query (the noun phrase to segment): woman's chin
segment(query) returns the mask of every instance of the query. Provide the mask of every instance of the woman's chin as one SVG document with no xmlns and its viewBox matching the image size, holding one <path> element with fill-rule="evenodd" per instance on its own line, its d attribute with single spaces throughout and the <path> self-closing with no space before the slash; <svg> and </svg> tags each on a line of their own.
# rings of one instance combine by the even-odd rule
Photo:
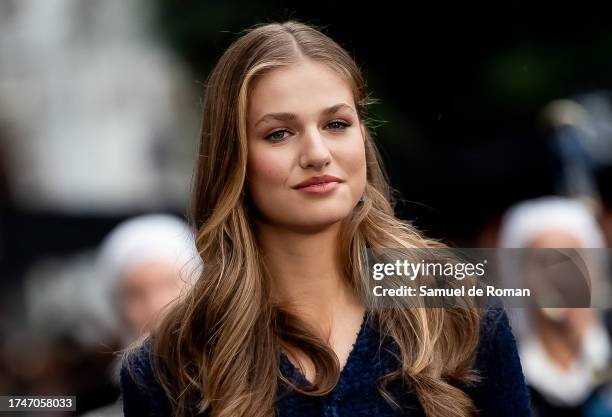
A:
<svg viewBox="0 0 612 417">
<path fill-rule="evenodd" d="M 296 221 L 298 217 L 294 218 L 293 227 L 298 228 L 316 230 L 321 230 L 330 227 L 339 223 L 350 215 L 350 211 L 343 211 L 322 213 L 315 213 L 308 215 L 299 216 L 300 221 Z"/>
<path fill-rule="evenodd" d="M 270 207 L 267 212 L 260 213 L 266 223 L 284 227 L 288 229 L 310 231 L 319 231 L 334 225 L 340 222 L 350 216 L 354 209 L 350 201 L 322 202 L 315 204 L 303 203 Z"/>
</svg>

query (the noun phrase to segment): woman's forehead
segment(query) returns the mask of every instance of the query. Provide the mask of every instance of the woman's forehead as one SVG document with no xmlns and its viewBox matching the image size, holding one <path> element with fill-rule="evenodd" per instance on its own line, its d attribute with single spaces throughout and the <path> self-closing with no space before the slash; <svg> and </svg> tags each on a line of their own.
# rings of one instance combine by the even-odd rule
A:
<svg viewBox="0 0 612 417">
<path fill-rule="evenodd" d="M 354 100 L 351 87 L 345 79 L 327 65 L 312 61 L 301 61 L 298 63 L 275 69 L 263 75 L 256 80 L 249 97 L 249 111 L 252 117 L 257 120 L 266 113 L 288 112 L 297 114 L 307 111 L 324 111 L 343 102 L 354 109 Z"/>
</svg>

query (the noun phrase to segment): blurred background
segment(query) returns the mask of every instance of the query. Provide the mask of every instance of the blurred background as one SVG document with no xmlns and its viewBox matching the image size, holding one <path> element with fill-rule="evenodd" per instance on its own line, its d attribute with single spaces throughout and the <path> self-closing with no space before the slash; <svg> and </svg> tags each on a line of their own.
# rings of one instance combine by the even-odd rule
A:
<svg viewBox="0 0 612 417">
<path fill-rule="evenodd" d="M 78 395 L 78 414 L 117 415 L 116 352 L 147 327 L 128 313 L 138 299 L 146 316 L 177 294 L 175 286 L 148 273 L 151 263 L 171 260 L 166 254 L 181 247 L 182 268 L 189 256 L 182 244 L 146 255 L 136 241 L 118 245 L 116 259 L 131 258 L 130 269 L 109 271 L 98 268 L 111 234 L 132 218 L 154 213 L 160 216 L 145 233 L 145 242 L 156 230 L 186 236 L 177 222 L 185 216 L 198 137 L 202 83 L 218 57 L 243 29 L 257 23 L 293 19 L 317 25 L 355 56 L 377 101 L 371 109 L 376 138 L 393 186 L 398 190 L 397 215 L 414 222 L 422 231 L 458 247 L 498 247 L 507 209 L 525 201 L 553 195 L 581 204 L 596 226 L 600 239 L 583 244 L 609 247 L 612 243 L 612 25 L 603 10 L 583 2 L 566 9 L 559 4 L 538 10 L 531 2 L 497 5 L 489 10 L 465 6 L 405 7 L 382 2 L 365 7 L 353 2 L 304 1 L 288 5 L 278 1 L 63 0 L 0 0 L 0 394 Z M 554 325 L 571 321 L 573 328 L 585 329 L 590 322 L 601 323 L 592 339 L 579 333 L 568 350 L 538 349 L 525 342 L 525 359 L 538 364 L 539 354 L 551 359 L 548 376 L 580 380 L 572 395 L 537 381 L 532 382 L 537 415 L 611 415 L 609 312 L 598 310 L 596 319 L 548 317 L 554 324 L 539 330 L 565 335 L 567 328 Z M 597 365 L 580 363 L 582 356 L 598 357 Z M 112 302 L 117 290 L 124 304 Z"/>
</svg>

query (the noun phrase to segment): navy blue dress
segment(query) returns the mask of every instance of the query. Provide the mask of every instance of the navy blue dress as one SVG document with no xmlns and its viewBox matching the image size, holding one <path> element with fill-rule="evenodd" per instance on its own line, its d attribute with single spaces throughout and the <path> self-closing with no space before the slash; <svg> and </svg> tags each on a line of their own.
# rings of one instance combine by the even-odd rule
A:
<svg viewBox="0 0 612 417">
<path fill-rule="evenodd" d="M 364 320 L 352 349 L 335 388 L 325 397 L 310 397 L 291 391 L 279 380 L 277 399 L 277 417 L 356 417 L 425 416 L 415 394 L 399 380 L 393 381 L 386 388 L 402 407 L 401 411 L 391 407 L 377 390 L 377 382 L 379 378 L 397 367 L 393 346 L 384 344 L 379 351 L 380 335 L 369 320 Z M 480 339 L 475 366 L 482 379 L 476 386 L 464 389 L 473 400 L 482 417 L 525 417 L 530 415 L 528 394 L 515 342 L 506 313 L 501 309 L 490 309 L 484 316 L 481 323 Z M 121 370 L 121 387 L 124 413 L 125 417 L 171 417 L 170 405 L 161 387 L 154 377 L 149 357 L 151 340 L 147 339 L 129 358 L 130 374 L 125 364 Z M 291 380 L 300 385 L 309 384 L 302 374 L 283 353 L 280 359 L 281 372 Z"/>
</svg>

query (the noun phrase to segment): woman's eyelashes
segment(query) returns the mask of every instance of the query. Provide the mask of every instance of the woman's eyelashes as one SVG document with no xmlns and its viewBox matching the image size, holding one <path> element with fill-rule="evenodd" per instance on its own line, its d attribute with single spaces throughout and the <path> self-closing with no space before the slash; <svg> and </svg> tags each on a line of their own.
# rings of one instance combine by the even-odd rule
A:
<svg viewBox="0 0 612 417">
<path fill-rule="evenodd" d="M 327 126 L 329 129 L 334 130 L 343 130 L 349 127 L 351 124 L 345 121 L 341 120 L 335 120 L 330 122 Z"/>
<path fill-rule="evenodd" d="M 279 142 L 285 139 L 286 138 L 285 133 L 289 133 L 290 132 L 284 129 L 282 130 L 278 130 L 271 133 L 265 137 L 266 139 L 271 141 L 274 142 Z"/>
<path fill-rule="evenodd" d="M 291 133 L 291 131 L 286 129 L 278 129 L 265 136 L 265 140 L 266 139 L 273 142 L 280 142 L 286 139 Z M 336 132 L 341 132 L 345 130 L 352 124 L 343 120 L 333 120 L 325 125 L 325 129 Z"/>
</svg>

